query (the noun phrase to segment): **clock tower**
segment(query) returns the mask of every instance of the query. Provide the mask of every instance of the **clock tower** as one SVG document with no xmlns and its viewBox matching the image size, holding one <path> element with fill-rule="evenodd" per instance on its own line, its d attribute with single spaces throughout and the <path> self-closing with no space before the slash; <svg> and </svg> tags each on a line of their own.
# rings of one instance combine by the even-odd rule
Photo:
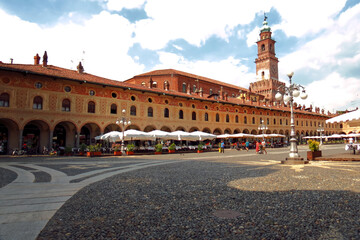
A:
<svg viewBox="0 0 360 240">
<path fill-rule="evenodd" d="M 275 55 L 275 40 L 271 38 L 271 29 L 268 25 L 267 18 L 268 17 L 264 16 L 263 26 L 260 31 L 260 39 L 257 43 L 258 49 L 258 56 L 255 60 L 256 66 L 256 82 L 250 84 L 250 87 L 253 92 L 261 94 L 265 96 L 265 98 L 271 101 L 275 101 L 275 95 L 279 86 L 284 84 L 278 80 L 278 64 L 279 60 Z"/>
</svg>

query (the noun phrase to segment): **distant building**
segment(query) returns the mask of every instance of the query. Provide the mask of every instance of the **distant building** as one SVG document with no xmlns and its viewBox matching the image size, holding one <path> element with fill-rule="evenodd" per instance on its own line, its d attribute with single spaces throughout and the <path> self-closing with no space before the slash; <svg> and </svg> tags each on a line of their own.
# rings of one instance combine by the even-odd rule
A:
<svg viewBox="0 0 360 240">
<path fill-rule="evenodd" d="M 274 96 L 278 87 L 285 84 L 278 80 L 278 60 L 275 55 L 275 42 L 271 37 L 271 30 L 265 19 L 258 43 L 258 56 L 255 61 L 257 81 L 250 84 L 250 89 L 243 88 L 212 79 L 171 69 L 153 71 L 135 76 L 124 83 L 88 74 L 80 62 L 76 71 L 47 64 L 48 55 L 45 51 L 41 65 L 38 53 L 34 58 L 34 64 L 0 63 L 0 144 L 5 151 L 12 149 L 25 147 L 35 153 L 44 147 L 60 146 L 77 147 L 82 143 L 91 144 L 95 142 L 94 137 L 113 130 L 124 130 L 115 121 L 122 116 L 122 109 L 126 110 L 125 116 L 131 119 L 131 124 L 125 128 L 146 131 L 157 129 L 168 131 L 182 130 L 191 132 L 198 130 L 215 134 L 234 133 L 259 133 L 258 126 L 262 120 L 268 127 L 267 133 L 277 133 L 289 136 L 290 128 L 290 108 L 282 102 L 275 101 Z M 318 135 L 317 128 L 321 125 L 325 126 L 325 135 L 341 132 L 340 124 L 324 124 L 332 116 L 319 109 L 295 104 L 295 127 L 298 138 L 310 135 Z"/>
</svg>

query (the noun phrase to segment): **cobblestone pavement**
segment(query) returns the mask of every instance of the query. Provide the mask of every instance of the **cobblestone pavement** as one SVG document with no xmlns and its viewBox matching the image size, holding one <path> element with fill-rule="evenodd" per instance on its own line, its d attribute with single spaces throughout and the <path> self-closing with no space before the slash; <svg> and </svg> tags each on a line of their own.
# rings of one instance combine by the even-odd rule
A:
<svg viewBox="0 0 360 240">
<path fill-rule="evenodd" d="M 0 171 L 7 173 L 9 184 L 1 177 L 0 200 L 0 239 L 17 239 L 14 229 L 8 228 L 11 224 L 8 207 L 18 204 L 28 206 L 19 212 L 12 210 L 14 215 L 34 211 L 39 207 L 29 193 L 39 191 L 44 195 L 40 206 L 47 206 L 51 212 L 32 235 L 25 239 L 34 239 L 44 226 L 37 239 L 235 239 L 360 239 L 360 162 L 312 162 L 306 165 L 283 165 L 278 163 L 288 154 L 288 149 L 268 149 L 268 155 L 257 155 L 252 151 L 225 150 L 225 154 L 215 152 L 199 154 L 148 156 L 137 156 L 129 158 L 102 158 L 98 160 L 61 158 L 51 159 L 22 159 L 0 160 Z M 3 198 L 4 190 L 15 187 L 19 177 L 25 175 L 32 180 L 19 203 L 14 200 L 15 196 L 10 193 L 5 194 L 9 198 Z M 343 146 L 326 146 L 323 150 L 324 156 L 344 153 Z M 46 194 L 62 190 L 66 193 L 63 199 L 47 199 Z M 300 155 L 305 156 L 305 148 L 299 147 Z M 17 231 L 25 233 L 27 229 L 19 227 Z M 25 227 L 18 219 L 16 224 Z M 65 184 L 59 184 L 62 179 L 66 179 Z M 15 181 L 13 175 L 14 171 L 17 175 Z M 49 188 L 39 187 L 48 184 Z M 29 215 L 30 222 L 34 216 Z"/>
</svg>

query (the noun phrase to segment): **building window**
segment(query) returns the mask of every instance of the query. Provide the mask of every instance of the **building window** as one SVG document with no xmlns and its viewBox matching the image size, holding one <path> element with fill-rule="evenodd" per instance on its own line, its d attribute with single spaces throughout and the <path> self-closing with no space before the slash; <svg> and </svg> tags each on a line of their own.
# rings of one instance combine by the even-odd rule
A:
<svg viewBox="0 0 360 240">
<path fill-rule="evenodd" d="M 38 89 L 42 88 L 42 83 L 40 82 L 36 82 L 35 85 L 36 88 Z"/>
<path fill-rule="evenodd" d="M 312 121 L 310 121 L 310 125 L 312 128 Z"/>
<path fill-rule="evenodd" d="M 252 120 L 252 124 L 255 124 L 255 117 L 253 117 Z"/>
<path fill-rule="evenodd" d="M 95 91 L 94 90 L 90 90 L 89 93 L 90 96 L 94 96 L 95 95 Z"/>
<path fill-rule="evenodd" d="M 306 121 L 306 126 L 308 126 L 308 121 Z"/>
<path fill-rule="evenodd" d="M 112 103 L 111 107 L 110 111 L 111 109 L 110 113 L 113 114 L 117 114 L 117 105 L 115 104 L 113 104 Z"/>
<path fill-rule="evenodd" d="M 236 114 L 235 118 L 235 122 L 238 123 L 239 123 L 239 118 Z"/>
<path fill-rule="evenodd" d="M 157 88 L 157 82 L 155 80 L 152 85 L 153 88 Z"/>
<path fill-rule="evenodd" d="M 196 112 L 193 111 L 192 114 L 192 120 L 196 120 Z"/>
<path fill-rule="evenodd" d="M 299 125 L 297 120 L 296 123 L 297 127 Z"/>
<path fill-rule="evenodd" d="M 153 100 L 150 98 L 148 98 L 148 102 L 151 103 L 152 103 Z"/>
<path fill-rule="evenodd" d="M 204 119 L 206 120 L 204 121 L 209 121 L 208 118 L 208 113 L 205 113 Z"/>
<path fill-rule="evenodd" d="M 131 96 L 131 100 L 134 101 L 136 100 L 136 97 L 135 96 Z"/>
<path fill-rule="evenodd" d="M 117 93 L 113 92 L 112 92 L 111 96 L 112 94 L 112 98 L 117 98 Z"/>
<path fill-rule="evenodd" d="M 268 117 L 267 120 L 267 125 L 270 125 L 270 122 Z"/>
<path fill-rule="evenodd" d="M 216 122 L 219 122 L 220 121 L 220 117 L 218 113 L 216 115 Z"/>
<path fill-rule="evenodd" d="M 192 108 L 195 108 L 195 106 L 196 105 L 192 104 Z"/>
<path fill-rule="evenodd" d="M 71 87 L 67 86 L 65 86 L 64 89 L 65 92 L 71 92 Z"/>
<path fill-rule="evenodd" d="M 195 93 L 197 89 L 196 85 L 193 85 L 193 92 Z"/>
<path fill-rule="evenodd" d="M 244 120 L 244 124 L 247 124 L 247 117 L 245 115 Z"/>
<path fill-rule="evenodd" d="M 280 125 L 282 125 L 282 119 L 280 119 Z"/>
<path fill-rule="evenodd" d="M 33 101 L 33 109 L 42 109 L 43 101 L 42 97 L 38 96 L 36 96 Z"/>
<path fill-rule="evenodd" d="M 274 117 L 274 125 L 276 125 L 276 119 Z"/>
<path fill-rule="evenodd" d="M 135 116 L 136 116 L 136 107 L 135 106 L 131 106 L 130 109 L 130 115 Z"/>
<path fill-rule="evenodd" d="M 265 44 L 262 44 L 261 46 L 261 50 L 264 51 L 265 51 Z"/>
<path fill-rule="evenodd" d="M 147 85 L 145 84 L 147 83 L 143 82 L 140 84 L 144 87 Z"/>
<path fill-rule="evenodd" d="M 209 95 L 212 95 L 213 94 L 213 90 L 211 88 L 209 91 Z"/>
<path fill-rule="evenodd" d="M 88 113 L 95 113 L 95 102 L 91 101 L 88 103 Z"/>
<path fill-rule="evenodd" d="M 226 118 L 226 122 L 229 123 L 230 119 L 229 120 L 229 115 L 227 113 Z"/>
<path fill-rule="evenodd" d="M 9 107 L 9 94 L 7 93 L 2 93 L 0 96 L 0 107 Z"/>
<path fill-rule="evenodd" d="M 69 112 L 70 112 L 71 108 L 70 107 L 70 100 L 68 99 L 64 99 L 62 102 L 62 111 Z"/>
<path fill-rule="evenodd" d="M 288 125 L 288 120 L 286 118 L 286 125 Z"/>
<path fill-rule="evenodd" d="M 184 119 L 183 112 L 183 110 L 179 110 L 179 119 Z"/>
<path fill-rule="evenodd" d="M 164 110 L 164 116 L 165 118 L 169 118 L 169 110 L 170 109 L 166 108 Z"/>
<path fill-rule="evenodd" d="M 186 93 L 186 85 L 185 81 L 182 85 L 182 92 L 185 93 Z"/>
<path fill-rule="evenodd" d="M 153 109 L 154 108 L 150 107 L 148 109 L 148 117 L 153 117 Z"/>
</svg>

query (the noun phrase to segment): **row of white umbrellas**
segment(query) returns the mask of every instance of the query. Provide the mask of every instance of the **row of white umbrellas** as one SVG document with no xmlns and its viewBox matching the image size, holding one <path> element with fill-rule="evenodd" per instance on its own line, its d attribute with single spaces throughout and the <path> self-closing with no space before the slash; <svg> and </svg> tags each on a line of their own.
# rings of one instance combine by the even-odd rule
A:
<svg viewBox="0 0 360 240">
<path fill-rule="evenodd" d="M 124 139 L 125 141 L 134 140 L 154 140 L 158 139 L 175 140 L 185 140 L 194 141 L 201 140 L 199 141 L 206 140 L 210 140 L 216 138 L 216 135 L 211 134 L 199 131 L 191 132 L 192 133 L 182 131 L 168 132 L 163 131 L 159 130 L 154 130 L 150 132 L 146 132 L 130 129 L 132 130 L 127 130 L 123 132 L 116 131 L 112 131 L 99 136 L 95 137 L 96 140 L 108 140 L 112 142 L 120 141 Z"/>
<path fill-rule="evenodd" d="M 335 134 L 328 136 L 307 136 L 302 138 L 307 139 L 312 139 L 329 138 L 344 138 L 353 137 L 357 138 L 355 137 L 360 137 L 360 133 L 354 133 L 350 134 Z"/>
<path fill-rule="evenodd" d="M 112 131 L 99 136 L 95 137 L 96 140 L 108 140 L 112 142 L 121 141 L 124 137 L 124 141 L 139 140 L 154 140 L 158 139 L 171 140 L 179 140 L 196 141 L 211 140 L 217 138 L 264 138 L 281 137 L 285 137 L 285 135 L 277 134 L 263 134 L 257 135 L 241 133 L 235 134 L 230 134 L 216 135 L 200 131 L 190 132 L 181 131 L 167 132 L 159 130 L 154 130 L 150 132 L 146 132 L 130 129 L 132 130 L 127 130 L 123 132 L 116 131 Z"/>
<path fill-rule="evenodd" d="M 285 137 L 285 135 L 279 134 L 261 134 L 257 135 L 251 134 L 240 133 L 236 134 L 227 134 L 217 135 L 217 138 L 272 138 L 281 137 Z"/>
</svg>

